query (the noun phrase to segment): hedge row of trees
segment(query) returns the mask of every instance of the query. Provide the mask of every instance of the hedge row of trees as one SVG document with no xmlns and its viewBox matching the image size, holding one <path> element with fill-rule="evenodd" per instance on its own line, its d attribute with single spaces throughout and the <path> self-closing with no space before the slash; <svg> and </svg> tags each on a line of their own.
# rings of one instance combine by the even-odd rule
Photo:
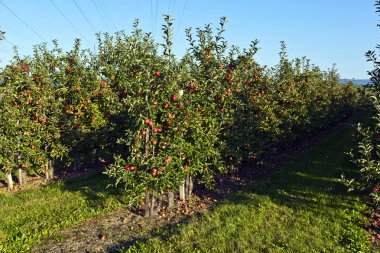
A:
<svg viewBox="0 0 380 253">
<path fill-rule="evenodd" d="M 185 200 L 191 196 L 194 179 L 211 186 L 216 175 L 229 171 L 235 172 L 243 160 L 252 159 L 259 161 L 282 146 L 292 143 L 297 137 L 309 134 L 350 114 L 361 105 L 361 93 L 359 88 L 351 84 L 340 84 L 336 69 L 322 71 L 304 58 L 288 60 L 285 44 L 281 44 L 280 61 L 275 67 L 268 68 L 257 63 L 254 58 L 259 43 L 255 40 L 247 50 L 229 45 L 223 36 L 226 18 L 221 19 L 219 28 L 213 30 L 210 25 L 195 30 L 187 29 L 186 33 L 189 47 L 183 58 L 178 61 L 172 52 L 172 19 L 166 15 L 163 30 L 164 43 L 159 45 L 135 23 L 132 33 L 98 34 L 96 51 L 82 50 L 78 39 L 71 51 L 63 52 L 55 40 L 52 50 L 45 44 L 35 46 L 33 56 L 21 57 L 16 53 L 13 60 L 1 73 L 3 81 L 0 98 L 0 164 L 11 189 L 13 184 L 12 177 L 18 171 L 18 180 L 21 184 L 25 175 L 35 172 L 45 174 L 46 178 L 53 178 L 55 166 L 66 164 L 76 169 L 84 163 L 99 167 L 101 161 L 107 164 L 105 172 L 137 199 L 145 197 L 145 216 L 154 215 L 156 198 L 160 194 L 167 194 L 169 206 L 173 203 L 174 193 L 180 188 L 180 199 Z"/>
<path fill-rule="evenodd" d="M 343 178 L 350 191 L 351 190 L 358 190 L 367 193 L 370 198 L 371 204 L 375 211 L 378 211 L 380 204 L 380 58 L 380 44 L 378 44 L 375 50 L 371 50 L 366 53 L 367 60 L 373 63 L 373 69 L 368 72 L 370 79 L 370 83 L 367 85 L 366 94 L 367 105 L 369 113 L 370 119 L 358 124 L 354 138 L 355 145 L 350 154 L 353 163 L 355 164 L 359 171 L 359 175 L 354 179 Z M 375 1 L 376 12 L 380 14 L 380 0 Z"/>
</svg>

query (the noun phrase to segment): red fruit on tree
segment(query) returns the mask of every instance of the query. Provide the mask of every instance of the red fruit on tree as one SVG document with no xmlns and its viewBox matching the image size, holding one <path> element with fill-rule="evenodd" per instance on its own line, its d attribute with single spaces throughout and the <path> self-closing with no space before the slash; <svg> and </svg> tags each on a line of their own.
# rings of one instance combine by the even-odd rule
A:
<svg viewBox="0 0 380 253">
<path fill-rule="evenodd" d="M 154 124 L 152 123 L 154 122 L 150 121 L 148 122 L 148 126 L 152 128 Z"/>
<path fill-rule="evenodd" d="M 158 77 L 162 74 L 158 71 L 156 71 L 155 74 L 156 77 Z"/>
<path fill-rule="evenodd" d="M 172 101 L 176 101 L 177 100 L 177 96 L 176 95 L 172 95 L 171 98 Z"/>
<path fill-rule="evenodd" d="M 374 186 L 373 189 L 373 191 L 378 192 L 379 191 L 379 187 L 378 186 Z"/>
<path fill-rule="evenodd" d="M 164 103 L 162 107 L 165 109 L 167 109 L 169 107 L 169 103 Z"/>
<path fill-rule="evenodd" d="M 22 69 L 26 71 L 29 71 L 29 67 L 26 65 L 24 65 L 20 67 L 22 68 Z"/>
<path fill-rule="evenodd" d="M 150 121 L 149 118 L 146 118 L 144 122 L 147 124 L 149 124 Z"/>
<path fill-rule="evenodd" d="M 168 163 L 173 159 L 170 157 L 166 157 L 168 158 L 165 158 L 164 162 L 167 163 Z"/>
<path fill-rule="evenodd" d="M 154 168 L 152 170 L 152 175 L 155 176 L 157 175 L 157 170 L 158 169 Z"/>
<path fill-rule="evenodd" d="M 371 235 L 371 243 L 374 244 L 375 244 L 376 240 L 376 237 L 373 235 Z"/>
<path fill-rule="evenodd" d="M 179 103 L 178 106 L 179 109 L 183 109 L 184 107 L 183 103 Z"/>
<path fill-rule="evenodd" d="M 152 140 L 152 145 L 156 145 L 157 143 L 157 141 L 155 139 L 153 142 Z"/>
</svg>

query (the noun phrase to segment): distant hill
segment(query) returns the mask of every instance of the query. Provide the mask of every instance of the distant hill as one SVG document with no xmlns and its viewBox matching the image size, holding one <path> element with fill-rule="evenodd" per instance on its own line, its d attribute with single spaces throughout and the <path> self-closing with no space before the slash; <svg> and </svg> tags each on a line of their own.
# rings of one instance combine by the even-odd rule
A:
<svg viewBox="0 0 380 253">
<path fill-rule="evenodd" d="M 356 84 L 363 85 L 364 85 L 369 83 L 369 79 L 340 79 L 340 81 L 341 83 L 352 82 Z"/>
</svg>

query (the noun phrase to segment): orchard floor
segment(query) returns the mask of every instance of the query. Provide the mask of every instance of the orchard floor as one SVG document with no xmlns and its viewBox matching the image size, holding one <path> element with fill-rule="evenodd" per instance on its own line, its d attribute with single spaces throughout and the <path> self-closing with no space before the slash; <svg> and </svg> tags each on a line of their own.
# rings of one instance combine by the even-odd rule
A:
<svg viewBox="0 0 380 253">
<path fill-rule="evenodd" d="M 256 168 L 254 172 L 249 171 L 249 163 L 240 177 L 223 177 L 218 180 L 219 190 L 215 192 L 199 191 L 192 200 L 186 203 L 178 202 L 176 206 L 170 210 L 162 209 L 155 218 L 144 219 L 138 210 L 133 211 L 122 207 L 128 200 L 118 196 L 123 190 L 105 189 L 107 182 L 103 176 L 96 174 L 75 179 L 66 183 L 25 191 L 15 195 L 5 196 L 6 200 L 0 200 L 18 210 L 17 205 L 28 205 L 35 198 L 43 202 L 46 194 L 46 204 L 52 196 L 51 207 L 45 207 L 31 213 L 29 217 L 21 217 L 25 220 L 33 218 L 42 220 L 31 224 L 37 228 L 20 229 L 12 233 L 13 239 L 8 241 L 7 252 L 20 252 L 24 251 L 41 252 L 195 252 L 371 252 L 370 236 L 362 227 L 369 222 L 365 215 L 366 207 L 356 193 L 348 193 L 340 181 L 341 174 L 353 175 L 354 171 L 345 154 L 350 144 L 351 136 L 351 127 L 344 122 L 299 142 L 290 149 L 270 159 L 266 165 Z M 0 230 L 0 241 L 8 232 L 5 223 L 14 226 L 22 226 L 22 222 L 14 224 L 4 218 L 10 210 L 0 203 Z M 23 202 L 17 202 L 18 195 L 25 198 Z M 57 217 L 48 221 L 43 221 L 49 216 Z M 42 191 L 34 196 L 34 191 Z M 46 234 L 39 232 L 45 229 Z M 59 221 L 59 225 L 51 227 Z M 106 181 L 100 184 L 99 180 Z M 61 222 L 66 219 L 70 222 Z"/>
</svg>

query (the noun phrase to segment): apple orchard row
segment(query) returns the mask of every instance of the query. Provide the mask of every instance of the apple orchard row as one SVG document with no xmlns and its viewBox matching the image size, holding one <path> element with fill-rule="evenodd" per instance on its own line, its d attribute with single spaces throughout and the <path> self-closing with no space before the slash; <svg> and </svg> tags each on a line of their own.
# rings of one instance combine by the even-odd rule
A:
<svg viewBox="0 0 380 253">
<path fill-rule="evenodd" d="M 132 33 L 98 34 L 96 52 L 81 49 L 79 40 L 75 41 L 72 51 L 64 52 L 54 40 L 51 49 L 45 43 L 35 47 L 33 56 L 21 57 L 16 53 L 12 61 L 3 69 L 0 102 L 0 165 L 11 188 L 14 176 L 17 172 L 20 184 L 25 176 L 37 173 L 52 177 L 55 166 L 61 170 L 70 167 L 78 168 L 82 164 L 105 167 L 105 172 L 137 199 L 145 197 L 146 216 L 154 214 L 154 199 L 159 194 L 169 194 L 169 204 L 179 186 L 181 198 L 187 198 L 192 192 L 192 179 L 211 186 L 216 175 L 227 171 L 234 172 L 243 160 L 253 159 L 258 161 L 275 152 L 280 147 L 292 143 L 296 137 L 308 134 L 322 127 L 337 121 L 350 114 L 360 106 L 361 100 L 360 90 L 354 85 L 339 83 L 339 76 L 335 70 L 322 71 L 304 58 L 288 60 L 283 42 L 278 64 L 270 69 L 255 62 L 254 56 L 258 49 L 255 41 L 248 49 L 231 48 L 223 37 L 225 18 L 221 19 L 220 27 L 213 29 L 208 25 L 195 31 L 186 30 L 189 46 L 185 55 L 179 60 L 172 53 L 172 21 L 166 16 L 163 31 L 164 44 L 160 45 L 154 42 L 150 34 L 142 31 L 136 21 Z"/>
</svg>

